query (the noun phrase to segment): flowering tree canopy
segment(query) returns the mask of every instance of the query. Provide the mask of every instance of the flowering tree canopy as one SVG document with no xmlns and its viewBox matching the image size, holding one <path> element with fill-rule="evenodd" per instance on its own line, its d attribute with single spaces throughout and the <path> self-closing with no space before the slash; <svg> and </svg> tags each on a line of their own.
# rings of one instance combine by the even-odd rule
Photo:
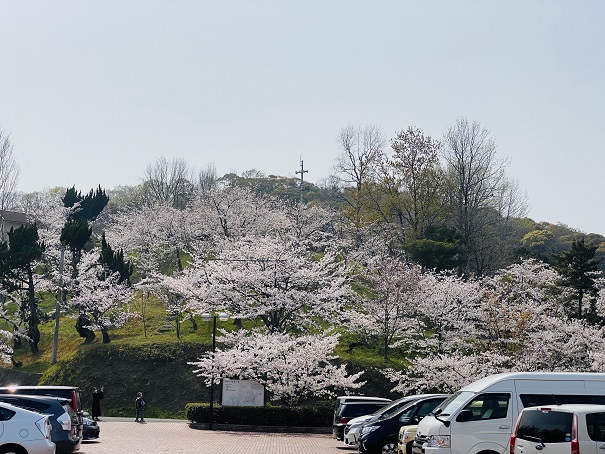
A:
<svg viewBox="0 0 605 454">
<path fill-rule="evenodd" d="M 127 304 L 132 298 L 132 290 L 124 283 L 120 283 L 120 276 L 118 272 L 106 276 L 102 266 L 98 263 L 99 251 L 96 249 L 84 255 L 81 263 L 82 269 L 79 276 L 77 289 L 74 289 L 74 296 L 69 302 L 81 315 L 85 315 L 90 322 L 89 329 L 100 329 L 105 344 L 111 340 L 107 330 L 112 327 L 122 327 L 129 315 Z"/>
<path fill-rule="evenodd" d="M 235 241 L 227 240 L 222 241 L 218 256 L 209 261 L 202 257 L 193 257 L 192 264 L 197 273 L 202 302 L 211 294 L 216 303 L 230 311 L 235 317 L 255 320 L 259 318 L 270 332 L 300 332 L 315 325 L 315 318 L 320 317 L 325 320 L 330 320 L 332 314 L 337 313 L 341 304 L 350 294 L 344 263 L 338 259 L 337 253 L 329 251 L 321 254 L 312 254 L 298 243 L 278 238 L 260 237 L 245 237 Z"/>
<path fill-rule="evenodd" d="M 348 375 L 344 365 L 333 364 L 336 357 L 332 353 L 338 342 L 338 335 L 307 335 L 295 337 L 280 333 L 261 333 L 242 330 L 234 333 L 226 333 L 217 340 L 225 345 L 226 349 L 207 354 L 192 364 L 198 368 L 193 372 L 205 379 L 207 385 L 220 382 L 220 378 L 234 378 L 255 380 L 265 386 L 272 400 L 279 400 L 288 405 L 295 405 L 312 396 L 325 397 L 335 396 L 335 390 L 357 389 L 364 384 L 357 381 L 362 373 Z"/>
</svg>

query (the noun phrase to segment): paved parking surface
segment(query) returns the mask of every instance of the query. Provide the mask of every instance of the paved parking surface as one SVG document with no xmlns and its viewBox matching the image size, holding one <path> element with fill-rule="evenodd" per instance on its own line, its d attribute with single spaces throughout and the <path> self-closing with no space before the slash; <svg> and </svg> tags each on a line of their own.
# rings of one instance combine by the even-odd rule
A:
<svg viewBox="0 0 605 454">
<path fill-rule="evenodd" d="M 355 449 L 345 447 L 342 443 L 332 438 L 330 434 L 297 434 L 215 431 L 191 429 L 186 421 L 156 420 L 147 420 L 146 424 L 137 423 L 133 420 L 121 418 L 105 418 L 100 422 L 101 434 L 98 441 L 85 441 L 78 454 L 167 454 L 204 453 L 213 454 L 330 454 L 356 454 Z"/>
</svg>

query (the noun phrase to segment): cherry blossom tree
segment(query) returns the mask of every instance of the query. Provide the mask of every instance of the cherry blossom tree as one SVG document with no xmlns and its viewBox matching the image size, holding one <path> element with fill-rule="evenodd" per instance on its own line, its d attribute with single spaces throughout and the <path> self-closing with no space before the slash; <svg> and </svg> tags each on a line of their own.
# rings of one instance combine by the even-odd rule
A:
<svg viewBox="0 0 605 454">
<path fill-rule="evenodd" d="M 278 333 L 264 333 L 242 330 L 234 333 L 226 333 L 216 341 L 225 345 L 225 350 L 218 349 L 214 354 L 210 352 L 201 357 L 197 362 L 189 363 L 197 367 L 193 372 L 204 379 L 207 386 L 211 386 L 212 380 L 218 384 L 222 378 L 233 378 L 254 380 L 265 386 L 273 401 L 279 400 L 287 405 L 296 405 L 313 396 L 320 397 L 333 397 L 336 390 L 348 390 L 360 388 L 365 383 L 358 381 L 363 372 L 348 375 L 345 365 L 337 365 L 333 362 L 338 358 L 332 353 L 338 342 L 338 335 L 320 334 L 294 337 L 288 334 Z"/>
<path fill-rule="evenodd" d="M 386 369 L 382 371 L 384 375 L 396 384 L 391 391 L 404 394 L 404 395 L 418 393 L 433 392 L 452 393 L 464 386 L 474 381 L 492 374 L 503 372 L 505 368 L 503 364 L 507 363 L 509 357 L 489 352 L 467 354 L 453 353 L 433 355 L 426 357 L 418 357 L 408 369 L 402 370 Z"/>
<path fill-rule="evenodd" d="M 74 307 L 80 314 L 84 314 L 90 322 L 89 329 L 94 330 L 101 330 L 103 343 L 110 343 L 109 329 L 123 326 L 129 316 L 127 305 L 132 299 L 132 290 L 124 283 L 120 283 L 120 276 L 118 272 L 105 276 L 103 267 L 99 262 L 100 251 L 96 248 L 83 256 L 81 269 L 79 275 L 77 288 L 73 290 L 74 296 L 69 301 L 70 306 Z"/>
<path fill-rule="evenodd" d="M 157 204 L 152 206 L 128 207 L 114 215 L 106 232 L 106 239 L 117 249 L 122 249 L 127 256 L 143 276 L 155 272 L 163 272 L 168 275 L 174 270 L 184 268 L 183 253 L 193 248 L 200 250 L 205 242 L 211 238 L 211 228 L 204 223 L 207 216 L 200 215 L 187 208 L 180 210 L 166 204 Z"/>
<path fill-rule="evenodd" d="M 201 291 L 197 301 L 206 305 L 208 295 L 213 295 L 214 302 L 226 308 L 238 318 L 260 320 L 270 332 L 286 333 L 303 331 L 316 326 L 315 316 L 326 321 L 339 314 L 339 310 L 350 295 L 345 265 L 338 257 L 336 251 L 327 251 L 321 254 L 314 255 L 297 243 L 276 238 L 247 236 L 236 241 L 224 240 L 218 254 L 210 260 L 197 256 L 192 257 L 192 266 L 198 276 L 196 286 Z"/>
<path fill-rule="evenodd" d="M 354 330 L 361 332 L 366 339 L 375 337 L 380 340 L 382 354 L 385 359 L 389 357 L 389 349 L 395 341 L 400 342 L 407 337 L 411 327 L 410 321 L 416 310 L 416 295 L 421 277 L 421 273 L 419 268 L 400 259 L 390 256 L 384 247 L 383 250 L 370 257 L 357 267 L 356 282 L 363 287 L 358 298 L 359 306 L 351 309 L 358 314 L 349 313 L 351 320 L 350 327 Z"/>
<path fill-rule="evenodd" d="M 206 219 L 214 235 L 220 238 L 237 238 L 251 234 L 261 236 L 288 229 L 289 225 L 284 215 L 283 207 L 284 203 L 277 198 L 255 193 L 249 189 L 236 186 L 227 187 L 215 187 L 201 193 L 200 197 L 194 202 L 192 209 L 196 217 Z"/>
<path fill-rule="evenodd" d="M 197 323 L 193 316 L 194 312 L 191 308 L 191 301 L 197 296 L 195 292 L 195 282 L 190 279 L 190 270 L 186 270 L 176 272 L 170 276 L 159 273 L 155 273 L 144 279 L 136 285 L 136 288 L 145 294 L 152 294 L 164 305 L 169 319 L 174 322 L 176 331 L 177 338 L 181 337 L 181 326 L 184 321 L 190 320 L 195 331 L 197 328 Z M 211 307 L 205 307 L 201 308 L 198 304 L 194 306 L 198 309 L 202 309 L 202 313 L 210 311 Z"/>
<path fill-rule="evenodd" d="M 27 339 L 27 328 L 25 325 L 25 314 L 20 314 L 22 304 L 22 300 L 18 292 L 2 288 L 0 291 L 0 320 L 12 328 L 12 332 L 4 329 L 0 330 L 0 361 L 7 363 L 11 363 L 15 366 L 19 366 L 22 364 L 15 360 L 13 347 L 20 347 L 22 341 Z"/>
<path fill-rule="evenodd" d="M 428 352 L 436 354 L 444 354 L 461 349 L 470 349 L 469 343 L 476 335 L 476 325 L 478 317 L 479 297 L 479 287 L 477 282 L 471 279 L 467 280 L 448 272 L 425 272 L 420 282 L 417 297 L 415 324 L 416 330 L 416 350 L 424 355 Z"/>
<path fill-rule="evenodd" d="M 549 265 L 533 260 L 528 260 L 503 269 L 494 276 L 470 283 L 459 281 L 449 290 L 450 295 L 436 300 L 457 302 L 449 311 L 444 311 L 440 317 L 444 319 L 456 312 L 455 307 L 467 308 L 473 315 L 467 320 L 466 325 L 442 324 L 440 329 L 449 339 L 439 350 L 414 357 L 409 367 L 403 371 L 384 370 L 385 375 L 396 383 L 394 391 L 403 392 L 441 391 L 448 392 L 465 384 L 493 373 L 512 371 L 602 371 L 605 363 L 605 328 L 591 325 L 584 320 L 568 319 L 559 302 L 566 297 L 555 285 L 558 275 Z M 421 287 L 429 283 L 421 299 L 429 302 L 448 294 L 447 288 L 431 282 L 435 275 L 422 281 Z M 461 290 L 466 286 L 467 297 Z M 450 298 L 452 294 L 458 294 L 454 300 Z M 458 291 L 452 293 L 452 289 L 457 287 Z"/>
<path fill-rule="evenodd" d="M 479 318 L 482 330 L 478 340 L 478 348 L 496 350 L 506 354 L 522 350 L 528 341 L 528 336 L 533 326 L 539 326 L 543 317 L 548 315 L 558 317 L 563 317 L 559 302 L 562 293 L 555 287 L 557 276 L 556 272 L 549 266 L 542 262 L 530 259 L 518 264 L 514 264 L 500 271 L 492 277 L 484 278 L 481 283 L 481 305 Z"/>
</svg>

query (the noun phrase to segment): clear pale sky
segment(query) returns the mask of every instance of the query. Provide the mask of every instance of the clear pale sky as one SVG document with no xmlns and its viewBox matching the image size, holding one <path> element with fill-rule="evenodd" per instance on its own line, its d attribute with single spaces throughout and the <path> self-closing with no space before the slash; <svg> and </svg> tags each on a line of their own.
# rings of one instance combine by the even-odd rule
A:
<svg viewBox="0 0 605 454">
<path fill-rule="evenodd" d="M 267 174 L 294 175 L 303 158 L 308 181 L 316 182 L 329 174 L 339 150 L 335 138 L 345 125 L 377 125 L 389 140 L 398 131 L 414 125 L 437 139 L 459 116 L 478 121 L 490 131 L 500 155 L 512 159 L 508 172 L 528 195 L 531 219 L 563 223 L 586 232 L 605 234 L 604 180 L 605 156 L 605 2 L 598 0 L 539 1 L 525 0 L 394 0 L 281 0 L 119 0 L 52 1 L 0 0 L 0 128 L 11 135 L 13 150 L 21 168 L 20 190 L 28 192 L 55 186 L 75 187 L 84 192 L 99 185 L 106 188 L 140 183 L 146 167 L 162 156 L 183 159 L 195 170 L 214 164 L 219 174 L 257 169 Z"/>
</svg>

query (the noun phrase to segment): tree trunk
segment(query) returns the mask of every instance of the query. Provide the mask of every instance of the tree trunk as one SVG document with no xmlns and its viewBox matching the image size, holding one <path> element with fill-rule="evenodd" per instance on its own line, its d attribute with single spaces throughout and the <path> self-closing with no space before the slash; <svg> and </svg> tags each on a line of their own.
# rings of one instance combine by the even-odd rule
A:
<svg viewBox="0 0 605 454">
<path fill-rule="evenodd" d="M 28 284 L 28 302 L 29 308 L 28 331 L 29 343 L 32 354 L 37 354 L 39 351 L 38 345 L 40 340 L 39 319 L 37 309 L 37 304 L 35 298 L 33 275 L 30 264 L 27 265 Z"/>
<path fill-rule="evenodd" d="M 85 339 L 84 344 L 92 343 L 96 336 L 94 332 L 88 327 L 91 323 L 89 318 L 83 312 L 78 318 L 75 327 L 80 336 Z"/>
<path fill-rule="evenodd" d="M 110 338 L 108 333 L 107 328 L 101 328 L 102 338 L 102 342 L 103 344 L 107 344 L 110 343 Z"/>
</svg>

